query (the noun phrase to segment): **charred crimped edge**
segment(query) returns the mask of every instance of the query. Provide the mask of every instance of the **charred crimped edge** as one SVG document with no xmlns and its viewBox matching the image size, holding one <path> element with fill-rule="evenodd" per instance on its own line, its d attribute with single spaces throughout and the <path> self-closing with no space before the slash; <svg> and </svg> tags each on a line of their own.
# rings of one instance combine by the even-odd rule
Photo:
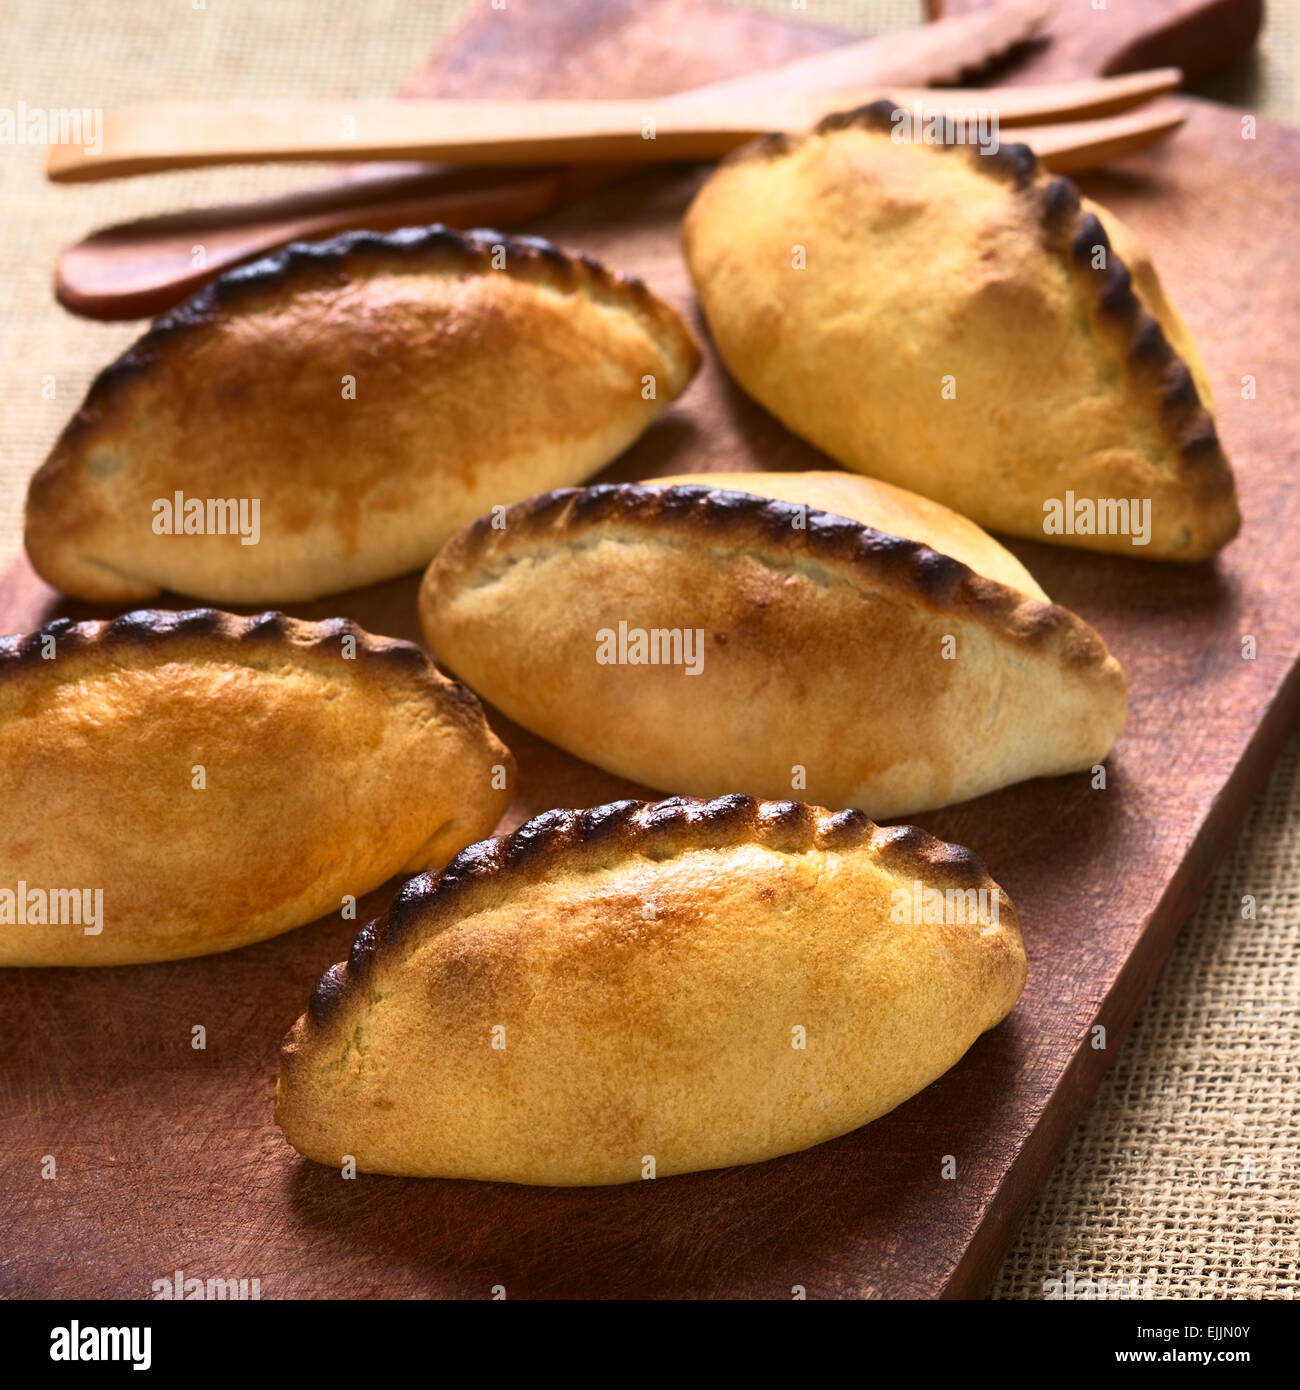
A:
<svg viewBox="0 0 1300 1390">
<path fill-rule="evenodd" d="M 1049 235 L 1065 221 L 1060 212 L 1072 204 L 1073 216 L 1064 232 L 1068 255 L 1078 269 L 1094 276 L 1094 297 L 1100 318 L 1113 324 L 1125 344 L 1129 367 L 1146 376 L 1159 398 L 1161 424 L 1176 447 L 1181 465 L 1194 476 L 1207 502 L 1235 494 L 1234 478 L 1217 434 L 1213 418 L 1201 400 L 1188 365 L 1173 348 L 1160 325 L 1133 289 L 1131 273 L 1112 247 L 1102 222 L 1094 213 L 1081 210 L 1077 188 L 1068 180 L 1057 177 L 1044 186 L 1043 219 Z M 1093 269 L 1092 262 L 1097 248 L 1105 248 L 1105 269 Z"/>
<path fill-rule="evenodd" d="M 883 532 L 843 516 L 745 492 L 681 484 L 656 487 L 652 479 L 646 483 L 603 484 L 554 490 L 512 505 L 506 510 L 504 527 L 493 526 L 491 515 L 481 517 L 450 540 L 430 573 L 455 565 L 464 569 L 490 546 L 506 547 L 522 536 L 623 522 L 656 529 L 673 528 L 712 538 L 728 531 L 794 555 L 798 549 L 814 560 L 849 566 L 915 595 L 917 591 L 934 607 L 959 611 L 1033 645 L 1057 634 L 1074 639 L 1065 643 L 1066 658 L 1080 665 L 1096 665 L 1106 658 L 1106 648 L 1095 631 L 1069 610 L 975 573 L 967 565 L 922 543 Z"/>
<path fill-rule="evenodd" d="M 707 800 L 679 796 L 656 802 L 623 800 L 583 810 L 555 809 L 532 818 L 510 834 L 486 839 L 463 849 L 439 872 L 418 875 L 404 883 L 387 911 L 360 930 L 346 962 L 334 965 L 322 975 L 311 995 L 307 1016 L 315 1027 L 326 1025 L 351 993 L 362 988 L 377 960 L 397 949 L 411 935 L 472 906 L 471 895 L 488 882 L 524 881 L 531 866 L 550 874 L 589 850 L 613 850 L 624 856 L 654 856 L 662 850 L 721 849 L 752 842 L 787 853 L 864 848 L 884 862 L 911 865 L 917 874 L 941 875 L 948 886 L 995 887 L 980 857 L 965 847 L 941 841 L 915 826 L 879 827 L 860 810 L 830 811 L 798 801 L 761 801 L 751 796 L 735 794 Z"/>
<path fill-rule="evenodd" d="M 275 610 L 244 617 L 208 607 L 176 611 L 140 608 L 109 620 L 76 622 L 61 617 L 32 632 L 0 637 L 0 673 L 39 668 L 57 670 L 66 655 L 101 650 L 109 654 L 132 649 L 145 651 L 170 642 L 202 641 L 249 646 L 277 643 L 294 652 L 317 652 L 349 635 L 356 639 L 358 656 L 377 658 L 412 670 L 434 667 L 426 653 L 414 643 L 370 634 L 348 618 L 337 617 L 319 621 L 295 619 Z M 58 659 L 50 662 L 43 654 L 46 638 L 53 637 Z"/>
<path fill-rule="evenodd" d="M 1049 248 L 1065 256 L 1079 270 L 1093 275 L 1093 297 L 1100 317 L 1114 325 L 1132 369 L 1148 376 L 1159 398 L 1161 421 L 1185 469 L 1193 475 L 1206 502 L 1232 496 L 1236 487 L 1212 417 L 1199 396 L 1190 369 L 1168 341 L 1160 325 L 1133 290 L 1131 273 L 1111 246 L 1103 226 L 1094 213 L 1082 211 L 1078 186 L 1063 176 L 1048 177 L 1029 145 L 1003 144 L 990 156 L 967 145 L 926 145 L 933 152 L 962 152 L 979 172 L 1008 180 L 1017 191 L 1037 198 L 1039 220 Z M 889 132 L 897 103 L 884 99 L 823 118 L 810 134 L 775 134 L 763 136 L 731 153 L 723 164 L 786 156 L 810 138 L 853 128 Z M 1097 247 L 1105 247 L 1105 267 L 1093 269 L 1092 262 Z"/>
<path fill-rule="evenodd" d="M 491 229 L 456 230 L 439 223 L 382 233 L 362 230 L 319 241 L 294 242 L 261 259 L 224 272 L 171 311 L 157 318 L 143 336 L 95 377 L 82 407 L 82 412 L 121 383 L 147 369 L 170 339 L 216 321 L 224 311 L 264 293 L 293 287 L 295 281 L 314 275 L 336 273 L 351 265 L 379 264 L 388 259 L 428 260 L 432 270 L 442 258 L 453 258 L 461 272 L 503 274 L 521 280 L 540 281 L 563 293 L 574 293 L 589 285 L 614 300 L 619 300 L 654 324 L 664 348 L 671 340 L 675 351 L 689 357 L 697 351 L 690 334 L 677 315 L 636 276 L 612 271 L 590 256 L 561 249 L 543 238 L 508 234 Z M 504 269 L 492 269 L 492 248 L 504 245 L 507 259 Z"/>
</svg>

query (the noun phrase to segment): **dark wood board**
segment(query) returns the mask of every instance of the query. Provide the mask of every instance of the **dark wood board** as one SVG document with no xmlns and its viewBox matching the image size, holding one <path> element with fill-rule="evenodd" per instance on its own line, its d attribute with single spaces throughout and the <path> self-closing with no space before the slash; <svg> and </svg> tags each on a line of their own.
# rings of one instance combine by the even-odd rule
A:
<svg viewBox="0 0 1300 1390">
<path fill-rule="evenodd" d="M 1261 123 L 1256 141 L 1242 141 L 1237 113 L 1194 102 L 1175 142 L 1086 183 L 1151 243 L 1170 291 L 1201 341 L 1217 391 L 1221 430 L 1239 475 L 1246 529 L 1218 563 L 1186 569 L 1014 543 L 1047 591 L 1098 627 L 1129 673 L 1132 713 L 1101 793 L 1084 776 L 1035 782 L 919 819 L 930 831 L 976 848 L 1019 906 L 1030 959 L 1030 985 L 1015 1012 L 946 1076 L 881 1121 L 819 1148 L 762 1165 L 603 1190 L 556 1190 L 365 1177 L 352 1181 L 296 1157 L 270 1117 L 279 1042 L 323 968 L 346 955 L 356 924 L 326 921 L 226 957 L 101 971 L 0 971 L 0 1294 L 148 1298 L 153 1279 L 187 1275 L 260 1278 L 263 1297 L 486 1297 L 500 1284 L 510 1297 L 773 1297 L 921 1297 L 978 1295 L 987 1285 L 1017 1220 L 1069 1133 L 1271 763 L 1300 706 L 1300 500 L 1291 484 L 1300 438 L 1291 336 L 1300 317 L 1293 249 L 1300 234 L 1300 135 Z M 614 479 L 710 468 L 827 466 L 737 391 L 710 359 L 685 397 L 606 475 Z M 605 192 L 534 230 L 639 274 L 698 321 L 676 245 L 676 223 L 696 176 L 665 171 Z M 520 762 L 519 793 L 508 823 L 553 805 L 583 805 L 637 792 L 494 717 Z M 376 631 L 418 637 L 412 578 L 293 610 L 310 617 L 344 612 Z M 0 583 L 0 629 L 19 630 L 85 606 L 63 605 L 21 563 Z M 728 62 L 744 54 L 751 17 L 735 11 Z M 613 59 L 589 80 L 621 87 Z M 1096 1022 L 1109 1030 L 1107 1051 L 1089 1045 Z M 207 1027 L 207 1051 L 190 1048 L 194 1024 Z M 1241 659 L 1241 635 L 1256 636 L 1257 659 Z M 1242 375 L 1257 378 L 1258 399 L 1241 399 Z M 56 1156 L 58 1179 L 41 1179 L 44 1154 Z M 957 1179 L 940 1179 L 943 1156 L 956 1156 Z M 690 48 L 689 15 L 674 20 Z"/>
<path fill-rule="evenodd" d="M 1127 73 L 1163 66 L 1179 66 L 1190 83 L 1244 60 L 1252 51 L 1263 23 L 1264 0 L 1114 0 L 1096 5 L 1090 0 L 1050 0 L 1036 42 L 1026 46 L 998 76 L 998 82 L 1069 80 L 1083 72 L 1100 75 Z M 954 17 L 989 8 L 997 0 L 926 0 L 926 11 L 931 19 Z"/>
</svg>

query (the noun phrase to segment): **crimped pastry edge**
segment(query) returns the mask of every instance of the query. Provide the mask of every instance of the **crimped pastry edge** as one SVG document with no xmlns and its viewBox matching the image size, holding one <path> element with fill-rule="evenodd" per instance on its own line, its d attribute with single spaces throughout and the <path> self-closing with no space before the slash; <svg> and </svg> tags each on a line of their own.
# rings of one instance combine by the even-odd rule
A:
<svg viewBox="0 0 1300 1390">
<path fill-rule="evenodd" d="M 464 572 L 483 559 L 490 548 L 508 553 L 512 544 L 546 535 L 564 540 L 611 522 L 636 525 L 651 542 L 681 532 L 714 542 L 724 533 L 777 552 L 791 563 L 801 558 L 836 566 L 850 579 L 861 573 L 915 599 L 918 595 L 933 609 L 953 613 L 1034 648 L 1057 642 L 1065 659 L 1075 667 L 1101 667 L 1111 658 L 1097 631 L 1068 609 L 1036 599 L 974 572 L 964 563 L 918 542 L 886 533 L 840 515 L 748 493 L 693 485 L 660 487 L 648 482 L 556 489 L 507 507 L 503 526 L 494 526 L 491 515 L 481 517 L 451 538 L 430 566 L 423 587 L 433 587 L 454 569 Z"/>
<path fill-rule="evenodd" d="M 488 729 L 480 700 L 465 684 L 439 671 L 425 651 L 413 642 L 369 633 L 349 618 L 337 617 L 316 621 L 292 618 L 275 609 L 244 617 L 208 606 L 180 611 L 137 609 L 111 619 L 76 622 L 61 617 L 31 632 L 0 636 L 0 690 L 28 675 L 53 676 L 58 681 L 75 679 L 95 659 L 108 665 L 134 652 L 156 662 L 184 648 L 208 648 L 233 657 L 276 651 L 311 660 L 327 660 L 332 671 L 356 671 L 363 661 L 376 673 L 427 680 L 448 700 L 460 718 Z M 356 640 L 356 657 L 342 662 L 335 645 L 348 635 Z M 56 659 L 47 659 L 42 653 L 48 636 L 55 640 Z"/>
<path fill-rule="evenodd" d="M 583 810 L 555 809 L 532 818 L 509 834 L 485 839 L 462 850 L 439 871 L 416 875 L 404 884 L 385 913 L 365 925 L 355 940 L 347 961 L 332 965 L 316 983 L 307 1010 L 287 1036 L 282 1051 L 291 1055 L 315 1030 L 330 1026 L 352 1000 L 360 997 L 376 964 L 398 953 L 414 932 L 446 929 L 459 916 L 477 909 L 495 889 L 503 893 L 540 875 L 545 877 L 599 857 L 608 862 L 639 857 L 663 860 L 693 849 L 722 849 L 753 843 L 784 853 L 863 849 L 892 869 L 940 879 L 948 887 L 999 889 L 1000 910 L 1018 930 L 1016 911 L 973 850 L 939 840 L 913 825 L 880 827 L 859 810 L 832 811 L 798 801 L 765 801 L 735 793 L 711 800 L 678 796 L 655 802 L 622 800 Z"/>
<path fill-rule="evenodd" d="M 925 151 L 966 158 L 980 173 L 1011 183 L 1017 193 L 1033 197 L 1045 248 L 1092 274 L 1093 304 L 1124 345 L 1127 364 L 1157 398 L 1159 422 L 1179 461 L 1179 477 L 1194 490 L 1199 505 L 1208 508 L 1229 502 L 1236 508 L 1236 484 L 1211 415 L 1200 399 L 1190 370 L 1133 288 L 1131 273 L 1113 247 L 1097 215 L 1083 210 L 1077 184 L 1062 175 L 1050 177 L 1028 144 L 1002 144 L 989 156 L 970 145 L 942 144 L 924 146 Z M 811 139 L 852 128 L 889 132 L 898 104 L 888 98 L 824 117 L 809 133 L 776 133 L 764 135 L 729 153 L 719 167 L 786 156 Z M 1105 270 L 1090 270 L 1095 246 L 1106 248 Z M 1219 542 L 1227 545 L 1240 527 L 1239 515 L 1236 527 Z"/>
<path fill-rule="evenodd" d="M 291 618 L 277 609 L 244 616 L 207 606 L 183 610 L 137 609 L 106 620 L 55 619 L 35 631 L 0 636 L 0 678 L 37 663 L 47 669 L 51 664 L 41 655 L 45 637 L 54 637 L 61 660 L 65 653 L 84 653 L 98 649 L 110 653 L 132 649 L 149 650 L 170 642 L 203 640 L 221 644 L 253 646 L 282 640 L 297 652 L 319 652 L 330 642 L 350 635 L 356 639 L 358 653 L 414 666 L 432 665 L 420 646 L 408 641 L 371 634 L 350 619 L 339 617 L 316 621 Z"/>
<path fill-rule="evenodd" d="M 561 294 L 586 293 L 599 302 L 627 310 L 645 325 L 666 359 L 681 371 L 674 397 L 689 381 L 699 363 L 699 346 L 679 315 L 634 275 L 612 271 L 585 253 L 566 251 L 541 238 L 485 229 L 457 230 L 438 223 L 383 232 L 361 230 L 318 241 L 295 242 L 249 264 L 233 267 L 199 289 L 180 305 L 155 319 L 147 331 L 95 377 L 78 412 L 70 419 L 49 457 L 55 457 L 92 410 L 148 369 L 173 340 L 217 322 L 228 311 L 257 307 L 261 295 L 281 291 L 291 294 L 313 281 L 325 281 L 348 269 L 381 269 L 385 263 L 407 263 L 425 273 L 442 275 L 493 274 L 547 287 Z M 505 246 L 505 268 L 492 268 L 492 247 Z"/>
</svg>

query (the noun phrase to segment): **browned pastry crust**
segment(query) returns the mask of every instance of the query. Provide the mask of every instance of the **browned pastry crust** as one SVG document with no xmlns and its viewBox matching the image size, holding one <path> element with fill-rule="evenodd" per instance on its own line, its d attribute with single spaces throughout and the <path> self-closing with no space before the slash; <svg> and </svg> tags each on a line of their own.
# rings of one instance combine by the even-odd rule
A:
<svg viewBox="0 0 1300 1390">
<path fill-rule="evenodd" d="M 555 810 L 459 854 L 441 873 L 415 877 L 358 937 L 348 961 L 326 972 L 283 1046 L 276 1119 L 295 1148 L 321 1162 L 338 1164 L 346 1153 L 366 1171 L 558 1184 L 635 1181 L 653 1156 L 656 1176 L 766 1158 L 816 1143 L 881 1115 L 954 1063 L 979 1033 L 1004 1018 L 1024 986 L 1025 962 L 1015 910 L 974 854 L 910 827 L 878 828 L 860 813 L 734 795 L 710 801 L 619 802 L 583 811 Z M 997 922 L 900 921 L 895 904 L 917 885 L 998 903 Z M 791 1049 L 794 1027 L 805 1030 L 808 1050 Z"/>
<path fill-rule="evenodd" d="M 93 601 L 122 602 L 151 597 L 165 588 L 224 602 L 282 602 L 360 586 L 425 564 L 445 537 L 486 507 L 590 475 L 632 441 L 684 388 L 698 364 L 698 348 L 679 316 L 637 280 L 536 238 L 432 226 L 387 233 L 357 232 L 319 243 L 300 243 L 222 275 L 155 325 L 120 358 L 103 370 L 30 484 L 25 542 L 37 572 L 65 592 Z M 262 539 L 244 546 L 237 535 L 155 534 L 152 506 L 180 491 L 188 498 L 257 498 Z"/>
<path fill-rule="evenodd" d="M 810 509 L 800 513 L 795 504 L 758 495 L 703 486 L 660 487 L 653 481 L 641 484 L 607 484 L 556 490 L 513 505 L 495 525 L 493 516 L 481 517 L 453 538 L 430 573 L 449 588 L 459 581 L 480 585 L 513 563 L 513 554 L 537 540 L 581 548 L 585 537 L 614 525 L 632 527 L 650 543 L 672 545 L 670 538 L 688 538 L 706 548 L 718 545 L 761 554 L 771 564 L 813 562 L 835 565 L 850 581 L 874 592 L 886 588 L 904 602 L 920 601 L 929 610 L 975 621 L 1002 636 L 1035 648 L 1045 647 L 1071 666 L 1099 667 L 1108 659 L 1099 634 L 1066 608 L 1036 599 L 975 573 L 966 565 L 921 543 L 884 533 L 840 515 Z"/>
<path fill-rule="evenodd" d="M 119 964 L 206 954 L 261 940 L 335 910 L 396 874 L 437 864 L 493 827 L 506 806 L 513 759 L 488 728 L 473 693 L 439 674 L 415 644 L 368 634 L 345 618 L 313 624 L 270 612 L 246 618 L 201 608 L 187 612 L 137 611 L 106 622 L 57 621 L 32 634 L 0 638 L 0 891 L 102 892 L 103 918 L 92 933 L 67 922 L 0 920 L 0 965 Z"/>
<path fill-rule="evenodd" d="M 690 342 L 683 342 L 681 317 L 653 294 L 637 276 L 609 270 L 593 257 L 558 247 L 542 238 L 508 234 L 490 229 L 461 230 L 434 224 L 389 232 L 353 231 L 323 241 L 293 243 L 252 263 L 224 272 L 180 305 L 156 319 L 147 332 L 118 359 L 98 373 L 83 406 L 68 427 L 86 424 L 84 413 L 104 404 L 110 392 L 124 388 L 133 376 L 150 370 L 175 336 L 216 325 L 231 312 L 255 313 L 264 303 L 263 298 L 318 291 L 342 278 L 402 265 L 414 273 L 456 277 L 500 274 L 565 295 L 582 294 L 640 318 L 667 353 L 689 355 Z M 505 247 L 505 269 L 492 269 L 493 247 Z"/>
<path fill-rule="evenodd" d="M 897 427 L 887 431 L 889 444 L 857 429 L 858 419 L 837 421 L 831 400 L 804 391 L 802 373 L 785 371 L 780 354 L 767 355 L 766 332 L 754 333 L 762 285 L 774 275 L 764 247 L 753 246 L 739 217 L 743 198 L 760 195 L 782 201 L 785 184 L 740 193 L 729 182 L 748 169 L 790 167 L 820 142 L 855 133 L 888 136 L 896 106 L 886 100 L 825 118 L 811 133 L 765 136 L 730 154 L 688 214 L 684 231 L 687 255 L 719 351 L 741 383 L 788 424 L 848 465 L 938 498 L 993 530 L 1150 558 L 1197 561 L 1231 541 L 1240 526 L 1234 479 L 1215 429 L 1208 375 L 1190 335 L 1165 295 L 1145 250 L 1114 215 L 1082 198 L 1070 179 L 1047 174 L 1028 146 L 1011 143 L 986 156 L 970 144 L 890 144 L 887 158 L 914 159 L 917 200 L 946 169 L 969 169 L 1010 189 L 998 251 L 992 224 L 951 230 L 954 245 L 970 236 L 969 259 L 959 280 L 948 261 L 917 243 L 910 266 L 872 259 L 875 222 L 840 205 L 836 234 L 861 241 L 860 274 L 913 286 L 916 302 L 952 302 L 947 350 L 930 343 L 920 359 L 930 371 L 951 370 L 962 385 L 963 348 L 990 362 L 989 341 L 1001 340 L 996 357 L 1050 350 L 1036 338 L 1056 288 L 1015 281 L 1065 271 L 1074 300 L 1068 312 L 1107 348 L 1099 378 L 1122 375 L 1123 387 L 1112 386 L 1112 413 L 1135 419 L 1129 445 L 1079 436 L 1076 423 L 1039 414 L 1010 371 L 1000 382 L 1004 400 L 976 397 L 992 427 L 988 462 L 980 455 L 980 415 L 959 417 L 936 397 L 920 432 L 935 433 L 937 457 L 917 458 L 917 442 Z M 1129 536 L 1044 533 L 1042 502 L 1073 482 L 1079 498 L 1153 496 L 1154 532 L 1148 547 L 1134 550 Z M 893 324 L 876 313 L 861 348 L 884 392 L 893 394 L 890 353 L 911 364 L 901 345 L 920 351 L 910 323 Z M 862 151 L 852 186 L 833 190 L 859 213 L 876 211 L 887 228 L 891 217 L 914 218 L 915 208 L 891 208 L 871 177 L 875 155 Z M 791 206 L 786 223 L 810 240 L 819 221 L 817 189 L 809 185 L 807 198 Z M 841 313 L 852 311 L 858 287 L 838 283 L 826 291 Z M 741 290 L 746 265 L 756 267 L 752 303 Z M 784 316 L 783 334 L 800 340 L 801 325 Z M 1033 458 L 1035 437 L 1047 462 L 1040 477 Z M 816 361 L 818 346 L 803 339 L 797 349 Z M 1028 257 L 1021 239 L 1036 241 L 1040 256 Z M 836 382 L 837 365 L 824 363 L 826 381 Z M 789 177 L 810 182 L 820 176 L 810 171 Z M 882 418 L 862 397 L 866 418 Z M 949 419 L 956 433 L 938 440 Z"/>
<path fill-rule="evenodd" d="M 1031 777 L 1089 768 L 1106 756 L 1123 726 L 1127 704 L 1123 673 L 1094 630 L 1069 611 L 983 577 L 948 555 L 849 519 L 762 496 L 693 486 L 626 485 L 559 490 L 510 507 L 499 527 L 484 518 L 455 536 L 428 570 L 420 595 L 421 625 L 440 659 L 511 718 L 579 756 L 644 784 L 693 795 L 719 795 L 728 785 L 771 798 L 799 789 L 823 804 L 856 805 L 879 817 L 912 814 Z M 702 670 L 687 676 L 681 666 L 599 663 L 595 635 L 621 623 L 644 630 L 694 630 L 702 634 Z"/>
</svg>

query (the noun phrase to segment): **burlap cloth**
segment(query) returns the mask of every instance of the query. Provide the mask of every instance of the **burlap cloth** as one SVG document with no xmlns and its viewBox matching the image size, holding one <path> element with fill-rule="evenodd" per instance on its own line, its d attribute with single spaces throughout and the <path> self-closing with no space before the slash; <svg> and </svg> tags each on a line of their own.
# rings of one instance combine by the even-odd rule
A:
<svg viewBox="0 0 1300 1390">
<path fill-rule="evenodd" d="M 995 1297 L 1042 1298 L 1045 1278 L 1149 1279 L 1155 1297 L 1294 1297 L 1300 1294 L 1293 1195 L 1300 1132 L 1295 1098 L 1300 1077 L 1300 740 L 1294 738 L 1186 931 L 1142 1015 L 1021 1230 L 995 1284 Z M 394 93 L 456 20 L 464 0 L 207 0 L 55 0 L 5 0 L 0 59 L 0 105 L 100 106 L 175 97 L 384 95 Z M 97 370 L 138 334 L 138 325 L 96 325 L 62 313 L 49 294 L 50 271 L 59 246 L 101 225 L 143 214 L 273 192 L 320 179 L 319 168 L 246 169 L 175 175 L 59 190 L 43 182 L 39 149 L 0 146 L 0 268 L 6 398 L 0 417 L 0 566 L 17 553 L 25 482 Z M 1273 4 L 1261 54 L 1247 70 L 1216 79 L 1205 92 L 1283 121 L 1300 119 L 1292 56 L 1300 44 L 1300 6 Z M 807 0 L 807 18 L 874 32 L 918 21 L 920 0 Z M 1257 922 L 1239 919 L 1242 893 L 1253 893 L 1262 907 Z M 42 377 L 56 378 L 56 399 L 42 400 Z M 789 14 L 790 0 L 752 0 Z"/>
</svg>

